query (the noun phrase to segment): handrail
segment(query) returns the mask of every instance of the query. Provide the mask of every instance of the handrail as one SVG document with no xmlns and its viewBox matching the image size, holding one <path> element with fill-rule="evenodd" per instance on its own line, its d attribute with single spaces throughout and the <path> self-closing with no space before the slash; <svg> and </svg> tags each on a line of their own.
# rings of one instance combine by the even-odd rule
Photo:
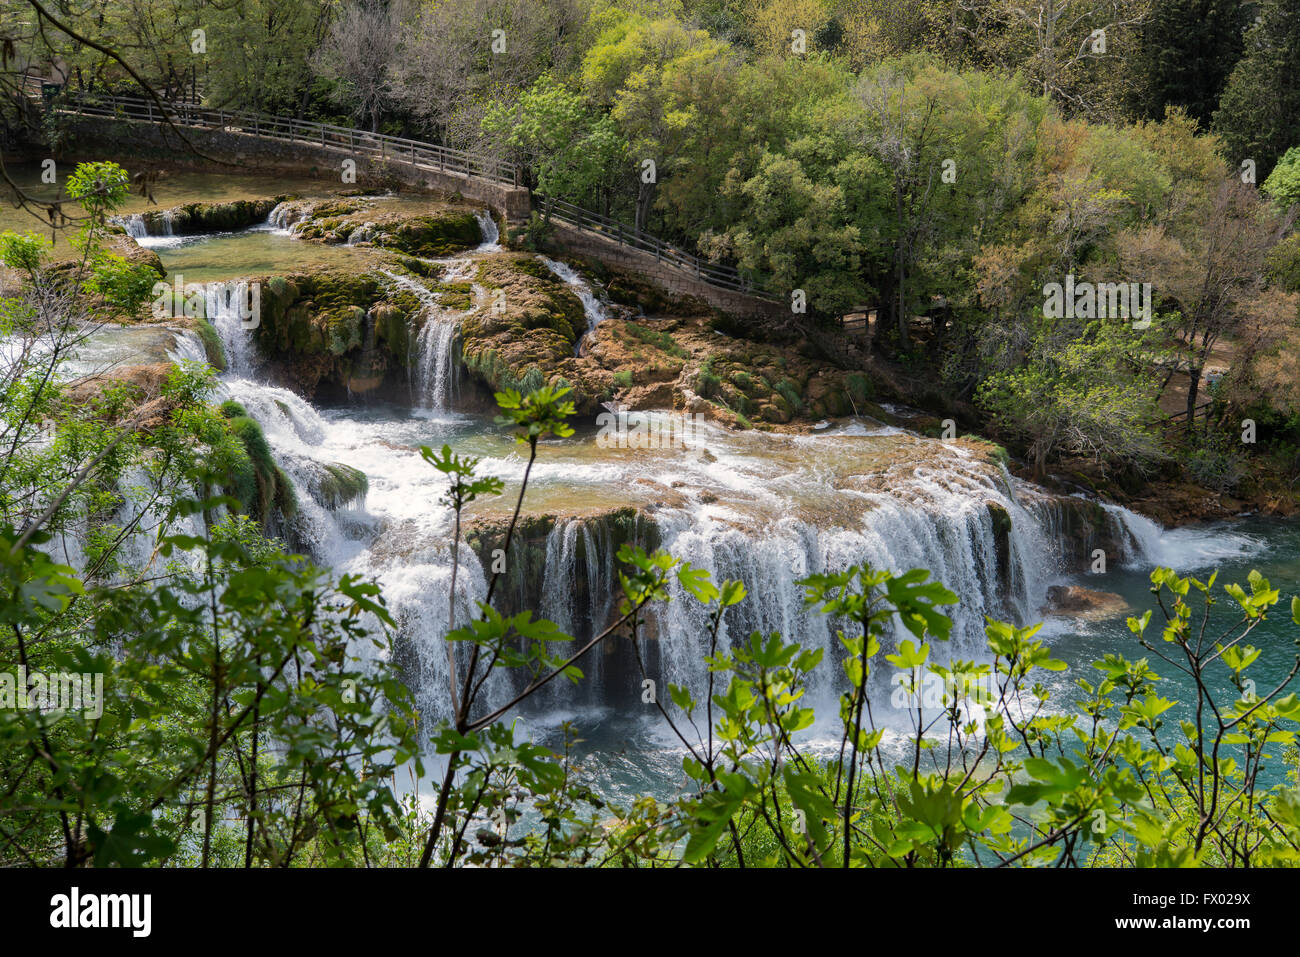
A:
<svg viewBox="0 0 1300 957">
<path fill-rule="evenodd" d="M 537 194 L 546 204 L 552 218 L 586 231 L 599 234 L 622 245 L 654 254 L 658 261 L 694 274 L 696 278 L 712 286 L 738 291 L 757 298 L 777 301 L 734 267 L 709 262 L 645 232 L 638 232 L 623 223 L 581 208 L 565 201 Z"/>
<path fill-rule="evenodd" d="M 174 125 L 229 131 L 289 142 L 299 142 L 428 167 L 514 186 L 521 185 L 516 164 L 498 158 L 414 140 L 316 122 L 243 111 L 208 108 L 180 102 L 164 103 L 165 111 L 150 99 L 130 97 L 81 94 L 65 98 L 63 106 L 78 114 L 161 123 L 169 119 Z"/>
<path fill-rule="evenodd" d="M 522 174 L 517 164 L 491 156 L 410 139 L 316 122 L 243 111 L 208 108 L 185 102 L 165 102 L 163 111 L 152 99 L 94 94 L 65 95 L 60 107 L 79 114 L 160 123 L 169 120 L 175 125 L 224 130 L 271 139 L 350 151 L 417 166 L 520 187 Z M 559 199 L 536 194 L 546 204 L 551 218 L 654 255 L 657 261 L 682 270 L 705 284 L 772 301 L 776 300 L 734 267 L 710 262 L 643 231 Z"/>
</svg>

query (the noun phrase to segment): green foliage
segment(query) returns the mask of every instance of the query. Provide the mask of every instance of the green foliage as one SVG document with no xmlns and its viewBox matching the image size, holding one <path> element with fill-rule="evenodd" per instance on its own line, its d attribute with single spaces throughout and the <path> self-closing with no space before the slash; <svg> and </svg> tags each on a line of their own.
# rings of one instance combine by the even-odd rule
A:
<svg viewBox="0 0 1300 957">
<path fill-rule="evenodd" d="M 580 96 L 565 88 L 548 74 L 541 77 L 512 104 L 494 103 L 488 109 L 482 122 L 484 132 L 512 149 L 534 166 L 537 176 L 537 188 L 548 197 L 579 200 L 593 193 L 614 174 L 615 166 L 623 157 L 626 147 L 610 118 L 590 112 Z"/>
<path fill-rule="evenodd" d="M 7 230 L 0 233 L 0 263 L 6 266 L 26 273 L 29 280 L 34 279 L 43 264 L 49 248 L 49 242 L 40 235 L 32 232 L 18 234 Z"/>
<path fill-rule="evenodd" d="M 1300 146 L 1292 146 L 1282 157 L 1262 185 L 1262 190 L 1269 195 L 1272 200 L 1284 209 L 1300 204 Z"/>
<path fill-rule="evenodd" d="M 1214 128 L 1223 136 L 1230 161 L 1234 167 L 1244 159 L 1253 159 L 1260 175 L 1267 175 L 1287 150 L 1300 142 L 1300 91 L 1290 79 L 1295 64 L 1300 57 L 1300 5 L 1294 0 L 1265 0 L 1258 6 L 1255 20 L 1244 37 L 1244 52 L 1230 76 L 1214 117 Z"/>
<path fill-rule="evenodd" d="M 1153 427 L 1158 416 L 1153 396 L 1145 383 L 1133 378 L 1129 366 L 1142 338 L 1117 325 L 1096 324 L 1082 337 L 1064 342 L 1041 340 L 1028 365 L 989 378 L 981 387 L 977 398 L 1003 430 L 1026 441 L 1038 474 L 1042 474 L 1050 457 L 1062 451 L 1091 457 L 1104 463 L 1118 463 L 1147 470 L 1163 456 Z"/>
<path fill-rule="evenodd" d="M 88 293 L 102 297 L 109 311 L 131 320 L 144 318 L 146 311 L 145 307 L 154 297 L 153 288 L 159 277 L 156 271 L 148 264 L 134 264 L 119 256 L 111 254 L 103 254 L 98 259 L 91 274 L 83 284 Z"/>
<path fill-rule="evenodd" d="M 126 200 L 129 190 L 129 178 L 127 172 L 118 164 L 108 161 L 80 163 L 68 178 L 66 187 L 70 196 L 78 200 L 88 214 L 92 226 L 103 226 L 108 215 L 121 208 Z"/>
</svg>

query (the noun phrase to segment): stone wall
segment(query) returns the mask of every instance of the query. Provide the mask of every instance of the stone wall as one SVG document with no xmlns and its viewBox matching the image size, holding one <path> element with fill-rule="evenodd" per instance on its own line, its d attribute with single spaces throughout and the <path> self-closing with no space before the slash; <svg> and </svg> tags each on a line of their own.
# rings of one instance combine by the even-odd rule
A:
<svg viewBox="0 0 1300 957">
<path fill-rule="evenodd" d="M 771 319 L 781 319 L 790 317 L 788 305 L 763 299 L 737 291 L 716 287 L 693 276 L 685 270 L 657 260 L 654 254 L 627 246 L 599 234 L 581 230 L 563 223 L 555 222 L 552 242 L 573 254 L 589 257 L 635 273 L 670 292 L 695 297 L 722 311 L 739 317 L 760 316 Z"/>
<path fill-rule="evenodd" d="M 510 221 L 527 220 L 532 207 L 529 190 L 447 171 L 417 167 L 396 157 L 387 161 L 330 147 L 269 139 L 222 130 L 184 128 L 185 135 L 197 149 L 215 158 L 209 159 L 184 146 L 174 130 L 155 124 L 98 117 L 66 116 L 71 135 L 68 150 L 80 154 L 108 151 L 117 156 L 137 156 L 148 161 L 222 172 L 276 172 L 328 180 L 341 187 L 341 165 L 344 159 L 356 159 L 357 187 L 397 184 L 408 188 L 425 189 L 490 206 Z"/>
</svg>

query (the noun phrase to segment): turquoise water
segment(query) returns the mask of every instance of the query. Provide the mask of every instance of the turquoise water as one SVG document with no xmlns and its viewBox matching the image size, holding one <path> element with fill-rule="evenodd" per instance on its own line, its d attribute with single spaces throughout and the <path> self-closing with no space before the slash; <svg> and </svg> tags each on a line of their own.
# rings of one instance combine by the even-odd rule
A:
<svg viewBox="0 0 1300 957">
<path fill-rule="evenodd" d="M 1263 652 L 1249 672 L 1262 695 L 1284 679 L 1300 652 L 1300 627 L 1291 621 L 1290 598 L 1300 594 L 1300 522 L 1248 518 L 1230 523 L 1175 531 L 1166 535 L 1170 562 L 1179 571 L 1206 580 L 1216 566 L 1220 571 L 1213 590 L 1217 603 L 1212 610 L 1208 635 L 1219 635 L 1241 620 L 1240 608 L 1222 587 L 1232 581 L 1245 585 L 1250 570 L 1257 569 L 1282 593 L 1277 607 L 1247 640 Z M 1148 632 L 1151 643 L 1178 661 L 1178 649 L 1160 640 L 1161 616 L 1151 592 L 1150 567 L 1129 567 L 1068 579 L 1076 584 L 1121 595 L 1131 605 L 1128 612 L 1092 621 L 1057 617 L 1045 619 L 1040 636 L 1069 667 L 1064 673 L 1039 673 L 1051 692 L 1047 711 L 1072 711 L 1082 695 L 1075 682 L 1082 677 L 1095 685 L 1100 674 L 1091 663 L 1112 652 L 1134 660 L 1145 657 L 1160 677 L 1159 694 L 1179 703 L 1165 714 L 1164 741 L 1179 740 L 1178 719 L 1193 717 L 1194 687 L 1189 677 L 1143 649 L 1126 624 L 1126 617 L 1154 609 Z M 573 753 L 599 792 L 621 798 L 645 792 L 664 799 L 690 785 L 680 766 L 684 750 L 660 717 L 648 713 L 606 708 L 549 712 L 525 723 L 536 739 L 559 749 L 564 741 L 559 725 L 570 720 L 581 739 Z M 834 701 L 815 701 L 819 720 L 803 741 L 809 751 L 829 756 L 837 745 L 839 729 Z M 1227 679 L 1227 668 L 1214 666 L 1207 678 L 1224 703 L 1238 697 Z M 1264 784 L 1279 781 L 1285 772 L 1279 749 L 1261 777 Z M 886 749 L 903 756 L 905 725 L 892 724 L 898 733 L 886 735 Z M 891 724 L 883 701 L 873 697 L 882 726 Z M 1211 562 L 1211 555 L 1236 552 L 1236 556 Z M 1196 621 L 1202 606 L 1194 605 Z M 1299 678 L 1291 690 L 1300 689 Z"/>
</svg>

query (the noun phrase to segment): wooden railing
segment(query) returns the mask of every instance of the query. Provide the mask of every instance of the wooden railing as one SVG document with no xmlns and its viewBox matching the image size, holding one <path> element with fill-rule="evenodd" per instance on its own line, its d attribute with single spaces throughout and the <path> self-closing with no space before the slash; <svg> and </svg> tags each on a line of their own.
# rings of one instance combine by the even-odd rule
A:
<svg viewBox="0 0 1300 957">
<path fill-rule="evenodd" d="M 756 298 L 774 299 L 733 267 L 712 263 L 644 232 L 638 232 L 623 223 L 589 211 L 564 201 L 535 194 L 541 201 L 544 210 L 548 209 L 552 218 L 586 231 L 599 234 L 622 245 L 653 254 L 657 261 L 677 268 L 692 275 L 708 285 L 741 292 Z"/>
<path fill-rule="evenodd" d="M 168 102 L 162 110 L 152 99 L 82 94 L 64 96 L 56 108 L 84 115 L 159 123 L 170 120 L 175 126 L 227 131 L 287 142 L 340 150 L 513 186 L 521 186 L 521 171 L 515 164 L 486 155 L 413 140 L 320 123 L 249 112 L 207 108 L 187 103 Z M 710 262 L 647 233 L 562 200 L 535 195 L 553 219 L 656 256 L 656 260 L 691 275 L 709 286 L 740 292 L 758 299 L 774 299 L 735 268 Z"/>
<path fill-rule="evenodd" d="M 58 108 L 84 115 L 160 123 L 170 120 L 174 125 L 247 134 L 257 137 L 344 151 L 487 180 L 514 186 L 520 185 L 519 169 L 514 164 L 497 158 L 408 139 L 315 122 L 249 112 L 207 108 L 185 103 L 166 103 L 162 110 L 151 99 L 84 94 L 64 97 Z"/>
</svg>

